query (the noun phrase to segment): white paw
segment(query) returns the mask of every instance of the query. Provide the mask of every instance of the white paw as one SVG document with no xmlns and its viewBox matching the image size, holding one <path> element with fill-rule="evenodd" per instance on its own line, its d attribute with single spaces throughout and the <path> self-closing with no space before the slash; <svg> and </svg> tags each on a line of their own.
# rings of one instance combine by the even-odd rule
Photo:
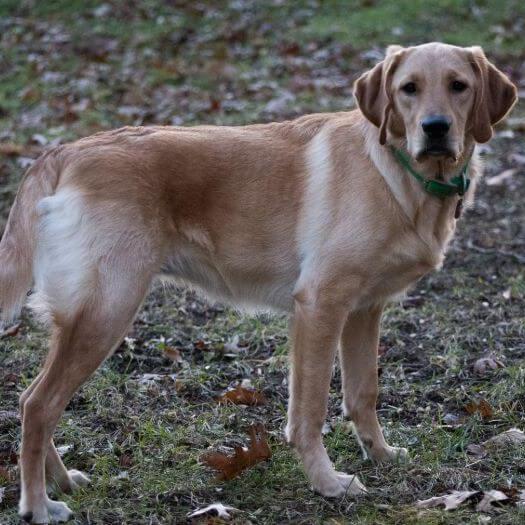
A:
<svg viewBox="0 0 525 525">
<path fill-rule="evenodd" d="M 373 461 L 380 462 L 403 462 L 408 461 L 409 457 L 408 449 L 400 447 L 393 447 L 389 446 L 383 449 L 377 450 L 367 451 Z"/>
<path fill-rule="evenodd" d="M 317 492 L 326 497 L 332 498 L 341 497 L 347 495 L 357 495 L 366 493 L 367 491 L 365 487 L 355 475 L 350 475 L 333 470 L 324 473 L 312 481 L 313 489 Z"/>
<path fill-rule="evenodd" d="M 80 471 L 75 469 L 68 470 L 68 473 L 71 481 L 74 488 L 88 486 L 91 482 L 89 477 Z"/>
<path fill-rule="evenodd" d="M 65 503 L 58 501 L 48 500 L 47 507 L 51 523 L 55 522 L 59 523 L 69 521 L 73 517 L 73 513 Z"/>
<path fill-rule="evenodd" d="M 54 523 L 60 523 L 69 521 L 73 517 L 73 513 L 65 503 L 58 501 L 54 501 L 46 497 L 42 505 L 35 506 L 34 508 L 28 508 L 28 506 L 22 503 L 20 505 L 19 515 L 23 521 L 33 524 L 46 525 Z"/>
<path fill-rule="evenodd" d="M 351 495 L 360 495 L 365 494 L 368 492 L 365 486 L 361 483 L 359 479 L 356 475 L 352 475 L 341 472 L 336 472 L 337 476 L 342 484 L 346 487 L 345 493 Z"/>
</svg>

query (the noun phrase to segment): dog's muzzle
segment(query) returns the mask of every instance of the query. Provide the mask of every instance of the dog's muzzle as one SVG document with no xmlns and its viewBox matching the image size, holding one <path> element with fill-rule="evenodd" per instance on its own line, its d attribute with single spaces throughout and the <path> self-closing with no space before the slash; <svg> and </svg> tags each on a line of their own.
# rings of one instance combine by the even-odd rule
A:
<svg viewBox="0 0 525 525">
<path fill-rule="evenodd" d="M 421 126 L 425 136 L 425 144 L 423 149 L 418 153 L 417 158 L 419 160 L 429 156 L 436 157 L 450 158 L 455 159 L 456 155 L 449 145 L 448 134 L 452 123 L 450 118 L 442 115 L 434 115 L 425 118 L 421 122 Z"/>
</svg>

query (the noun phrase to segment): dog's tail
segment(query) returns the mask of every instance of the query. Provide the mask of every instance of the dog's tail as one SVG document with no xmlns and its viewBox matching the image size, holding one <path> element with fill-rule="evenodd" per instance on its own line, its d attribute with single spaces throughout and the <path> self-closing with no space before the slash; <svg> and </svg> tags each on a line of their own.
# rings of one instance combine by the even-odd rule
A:
<svg viewBox="0 0 525 525">
<path fill-rule="evenodd" d="M 49 151 L 36 160 L 26 173 L 23 178 L 9 216 L 3 236 L 0 242 L 0 323 L 12 321 L 18 314 L 24 304 L 33 280 L 33 263 L 35 251 L 38 222 L 38 213 L 37 206 L 40 200 L 53 194 L 58 184 L 59 174 L 59 147 Z"/>
</svg>

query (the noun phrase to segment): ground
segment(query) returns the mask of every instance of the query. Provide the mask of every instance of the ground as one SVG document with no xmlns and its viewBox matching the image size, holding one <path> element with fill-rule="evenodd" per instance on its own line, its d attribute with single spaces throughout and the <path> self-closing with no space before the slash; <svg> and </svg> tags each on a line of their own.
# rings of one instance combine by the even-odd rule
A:
<svg viewBox="0 0 525 525">
<path fill-rule="evenodd" d="M 478 513 L 471 502 L 454 511 L 416 509 L 415 501 L 455 490 L 525 489 L 525 451 L 522 447 L 501 447 L 480 458 L 471 447 L 512 427 L 523 427 L 525 404 L 524 274 L 525 156 L 523 149 L 523 106 L 517 106 L 512 119 L 499 128 L 493 141 L 483 148 L 487 173 L 474 207 L 463 217 L 443 269 L 421 280 L 402 303 L 391 304 L 384 317 L 381 341 L 381 391 L 378 408 L 388 441 L 410 449 L 411 462 L 379 468 L 364 459 L 340 414 L 339 371 L 333 380 L 325 441 L 338 469 L 358 473 L 371 492 L 365 497 L 330 500 L 312 493 L 292 450 L 283 441 L 287 393 L 287 319 L 273 316 L 247 317 L 219 304 L 207 304 L 190 291 L 154 288 L 126 341 L 74 398 L 56 431 L 56 441 L 68 466 L 88 472 L 94 484 L 67 498 L 79 524 L 185 523 L 189 512 L 217 501 L 239 508 L 236 523 L 360 523 L 364 524 L 523 523 L 525 513 L 512 503 L 488 513 Z M 0 4 L 0 141 L 4 155 L 0 157 L 0 232 L 24 170 L 40 148 L 125 124 L 238 124 L 289 118 L 309 112 L 352 108 L 352 81 L 381 57 L 386 43 L 412 44 L 436 39 L 464 45 L 482 44 L 489 55 L 524 91 L 525 53 L 523 42 L 525 3 L 518 1 L 447 0 L 433 5 L 415 0 L 379 1 L 370 0 L 226 1 L 53 1 L 3 0 Z M 0 523 L 17 524 L 18 472 L 16 457 L 20 436 L 16 399 L 35 375 L 46 351 L 46 333 L 25 310 L 17 335 L 0 338 Z M 246 441 L 246 430 L 256 421 L 265 425 L 274 457 L 228 482 L 219 481 L 198 461 L 202 452 Z M 265 406 L 218 405 L 215 397 L 247 378 L 269 398 Z M 495 367 L 477 374 L 473 364 L 485 355 L 496 359 Z M 493 408 L 485 416 L 467 411 L 469 403 L 484 400 Z M 181 350 L 181 363 L 166 358 L 165 346 Z M 507 170 L 515 170 L 502 182 L 488 185 L 490 178 Z"/>
</svg>

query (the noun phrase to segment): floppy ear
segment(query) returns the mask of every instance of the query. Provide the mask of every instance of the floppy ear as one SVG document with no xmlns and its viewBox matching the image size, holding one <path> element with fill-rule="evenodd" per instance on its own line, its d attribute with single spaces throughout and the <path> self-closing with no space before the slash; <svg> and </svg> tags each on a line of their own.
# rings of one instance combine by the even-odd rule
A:
<svg viewBox="0 0 525 525">
<path fill-rule="evenodd" d="M 359 108 L 366 118 L 376 126 L 380 128 L 380 143 L 385 145 L 387 127 L 389 114 L 393 106 L 393 101 L 391 91 L 391 81 L 394 73 L 403 55 L 404 49 L 399 46 L 390 46 L 387 50 L 387 54 L 384 60 L 378 64 L 371 70 L 365 73 L 357 79 L 354 85 L 354 94 Z"/>
<path fill-rule="evenodd" d="M 475 91 L 475 98 L 472 119 L 473 138 L 479 143 L 486 143 L 492 136 L 493 131 L 492 127 L 506 116 L 517 100 L 517 90 L 513 83 L 506 76 L 487 60 L 480 46 L 469 48 L 470 54 L 470 61 L 477 78 L 477 85 Z"/>
</svg>

